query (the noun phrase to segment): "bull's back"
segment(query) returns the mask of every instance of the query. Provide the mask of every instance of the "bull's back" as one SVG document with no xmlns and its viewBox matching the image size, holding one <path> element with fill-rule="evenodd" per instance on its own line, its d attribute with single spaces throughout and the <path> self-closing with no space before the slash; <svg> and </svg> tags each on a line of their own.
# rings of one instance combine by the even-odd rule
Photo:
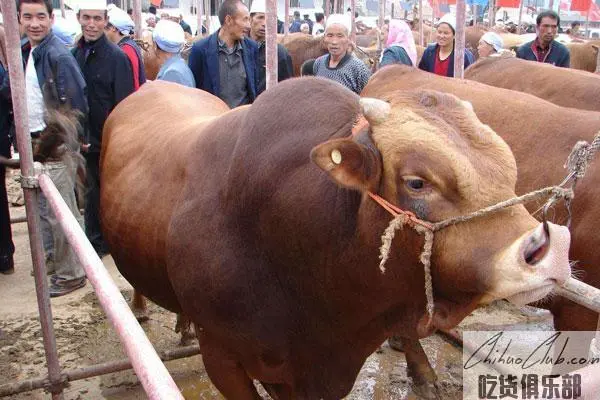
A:
<svg viewBox="0 0 600 400">
<path fill-rule="evenodd" d="M 205 125 L 218 115 L 228 111 L 228 107 L 219 99 L 205 92 L 166 82 L 151 82 L 144 85 L 140 90 L 123 101 L 111 114 L 104 127 L 101 166 L 102 185 L 101 192 L 101 221 L 103 231 L 118 269 L 134 287 L 160 305 L 175 312 L 180 310 L 167 275 L 165 265 L 165 241 L 173 208 L 186 179 L 185 170 L 188 158 L 193 155 L 190 151 Z"/>
<path fill-rule="evenodd" d="M 465 72 L 465 78 L 497 87 L 514 90 L 530 94 L 560 106 L 595 111 L 600 111 L 600 98 L 597 94 L 600 90 L 600 76 L 595 74 L 568 68 L 557 68 L 548 64 L 527 61 L 512 57 L 489 57 L 472 64 Z"/>
</svg>

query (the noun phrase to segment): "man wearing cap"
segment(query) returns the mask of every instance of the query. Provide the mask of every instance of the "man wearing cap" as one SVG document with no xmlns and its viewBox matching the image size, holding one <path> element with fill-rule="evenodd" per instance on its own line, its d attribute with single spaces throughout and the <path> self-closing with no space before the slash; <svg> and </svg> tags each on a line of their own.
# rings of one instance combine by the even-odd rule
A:
<svg viewBox="0 0 600 400">
<path fill-rule="evenodd" d="M 161 20 L 156 26 L 153 32 L 153 38 L 156 55 L 161 66 L 156 79 L 174 82 L 188 87 L 195 88 L 196 86 L 193 74 L 186 63 L 180 55 L 181 48 L 185 42 L 185 37 L 184 32 L 180 25 L 172 21 L 165 20 Z"/>
<path fill-rule="evenodd" d="M 138 90 L 140 86 L 146 82 L 145 72 L 141 50 L 132 38 L 130 33 L 134 28 L 134 23 L 130 16 L 118 7 L 113 7 L 108 13 L 108 23 L 105 32 L 108 39 L 119 47 L 127 56 L 131 64 L 133 74 L 134 90 Z"/>
<path fill-rule="evenodd" d="M 558 27 L 560 24 L 560 17 L 556 12 L 549 10 L 540 12 L 536 19 L 536 28 L 537 36 L 535 40 L 526 43 L 517 48 L 516 57 L 527 60 L 548 63 L 560 67 L 570 68 L 570 54 L 568 48 L 554 39 L 557 34 Z"/>
<path fill-rule="evenodd" d="M 497 55 L 501 53 L 503 49 L 503 39 L 497 34 L 493 32 L 486 32 L 480 39 L 477 50 L 478 50 L 479 57 L 485 57 Z"/>
<path fill-rule="evenodd" d="M 251 39 L 257 42 L 259 46 L 257 57 L 257 66 L 256 70 L 257 78 L 257 94 L 262 93 L 266 88 L 266 54 L 265 39 L 266 27 L 265 0 L 254 0 L 251 7 L 250 14 L 251 21 L 250 34 Z M 289 78 L 293 77 L 292 61 L 290 56 L 285 47 L 281 44 L 277 44 L 278 62 L 278 81 L 282 81 Z"/>
<path fill-rule="evenodd" d="M 101 232 L 99 216 L 100 190 L 100 172 L 99 163 L 103 126 L 109 114 L 118 103 L 134 91 L 133 73 L 129 59 L 116 45 L 109 41 L 104 32 L 108 23 L 106 0 L 86 0 L 76 15 L 82 28 L 82 36 L 74 50 L 75 57 L 83 73 L 88 87 L 89 121 L 88 138 L 89 148 L 85 154 L 87 173 L 86 179 L 85 214 L 85 226 L 87 236 L 100 258 L 109 253 Z"/>
<path fill-rule="evenodd" d="M 370 71 L 363 62 L 356 57 L 349 51 L 350 43 L 350 20 L 348 16 L 339 14 L 335 14 L 328 17 L 324 38 L 324 42 L 328 50 L 328 54 L 321 56 L 315 60 L 313 67 L 314 76 L 327 78 L 336 81 L 359 95 L 371 76 Z"/>
<path fill-rule="evenodd" d="M 454 77 L 454 63 L 455 39 L 456 19 L 450 14 L 445 14 L 438 22 L 436 26 L 436 42 L 425 49 L 418 67 L 423 70 L 443 76 Z M 469 50 L 465 48 L 464 53 L 464 69 L 474 62 L 473 54 Z"/>
<path fill-rule="evenodd" d="M 256 85 L 256 57 L 258 49 L 257 43 L 250 39 L 245 37 L 245 33 L 250 30 L 250 19 L 248 9 L 240 0 L 225 0 L 219 8 L 218 15 L 221 26 L 219 30 L 194 44 L 189 57 L 189 66 L 194 76 L 197 88 L 207 91 L 219 97 L 232 108 L 253 102 L 257 96 Z"/>
</svg>

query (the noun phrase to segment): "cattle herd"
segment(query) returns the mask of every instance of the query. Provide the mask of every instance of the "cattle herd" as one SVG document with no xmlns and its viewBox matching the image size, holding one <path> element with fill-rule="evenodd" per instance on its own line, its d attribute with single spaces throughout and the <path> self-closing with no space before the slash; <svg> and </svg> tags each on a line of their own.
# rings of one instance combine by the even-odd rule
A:
<svg viewBox="0 0 600 400">
<path fill-rule="evenodd" d="M 506 56 L 481 59 L 465 71 L 465 80 L 442 77 L 402 65 L 388 66 L 374 74 L 360 97 L 331 81 L 313 78 L 290 79 L 260 95 L 254 104 L 231 110 L 219 99 L 207 93 L 166 82 L 150 82 L 119 104 L 109 117 L 103 132 L 101 213 L 103 229 L 119 271 L 142 295 L 193 322 L 208 376 L 225 397 L 233 399 L 260 399 L 252 381 L 256 378 L 273 398 L 341 399 L 349 392 L 364 361 L 388 336 L 402 337 L 414 390 L 425 398 L 438 398 L 434 374 L 418 339 L 455 326 L 478 306 L 500 299 L 549 308 L 557 330 L 595 331 L 598 315 L 564 298 L 546 296 L 573 274 L 594 287 L 600 287 L 598 244 L 595 225 L 600 213 L 600 164 L 593 161 L 575 190 L 570 228 L 563 227 L 568 215 L 558 206 L 546 228 L 539 222 L 538 203 L 518 206 L 452 227 L 437 234 L 431 254 L 433 314 L 427 314 L 426 275 L 420 258 L 424 239 L 407 226 L 396 231 L 384 274 L 378 269 L 381 238 L 393 217 L 370 197 L 371 192 L 431 223 L 468 213 L 531 191 L 560 183 L 566 175 L 564 163 L 576 141 L 591 141 L 600 131 L 600 83 L 598 43 L 570 43 L 572 69 L 563 69 Z M 296 75 L 302 62 L 325 53 L 321 40 L 298 33 L 280 38 L 291 54 Z M 149 45 L 144 53 L 147 77 L 153 80 L 159 68 Z M 467 28 L 467 46 L 475 50 L 483 28 Z M 507 48 L 520 44 L 518 35 L 503 33 Z"/>
</svg>

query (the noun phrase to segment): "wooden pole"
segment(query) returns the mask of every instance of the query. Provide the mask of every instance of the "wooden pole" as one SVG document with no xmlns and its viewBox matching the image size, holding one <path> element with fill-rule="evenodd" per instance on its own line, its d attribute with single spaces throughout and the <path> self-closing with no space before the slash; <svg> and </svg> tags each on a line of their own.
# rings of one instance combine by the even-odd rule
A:
<svg viewBox="0 0 600 400">
<path fill-rule="evenodd" d="M 517 30 L 517 34 L 521 34 L 522 33 L 522 29 L 521 25 L 522 21 L 522 15 L 524 3 L 524 0 L 521 0 L 519 11 L 518 24 Z"/>
<path fill-rule="evenodd" d="M 203 22 L 202 24 L 203 10 L 203 0 L 196 0 L 197 23 L 197 35 L 202 35 L 202 30 Z"/>
<path fill-rule="evenodd" d="M 589 32 L 589 19 L 591 6 L 591 2 L 590 4 L 590 9 L 589 7 L 586 14 L 585 31 L 585 35 L 586 39 L 590 37 Z"/>
<path fill-rule="evenodd" d="M 60 0 L 60 5 L 61 15 L 63 19 L 66 19 L 66 13 L 65 9 L 64 0 Z"/>
<path fill-rule="evenodd" d="M 419 26 L 420 42 L 420 46 L 424 48 L 424 36 L 423 17 L 423 0 L 419 0 L 419 8 L 418 13 L 419 17 Z"/>
<path fill-rule="evenodd" d="M 290 0 L 284 0 L 284 14 L 285 12 L 284 21 L 284 34 L 286 37 L 289 33 L 289 20 L 290 4 Z"/>
<path fill-rule="evenodd" d="M 351 39 L 352 43 L 356 43 L 356 23 L 355 18 L 356 0 L 351 0 Z"/>
<path fill-rule="evenodd" d="M 141 38 L 142 26 L 142 13 L 141 0 L 133 0 L 133 18 L 135 27 L 134 31 L 136 40 Z"/>
<path fill-rule="evenodd" d="M 495 24 L 495 0 L 488 0 L 488 13 L 489 27 L 492 28 Z"/>
<path fill-rule="evenodd" d="M 454 76 L 457 78 L 464 79 L 464 64 L 465 42 L 465 0 L 457 0 L 456 5 L 456 26 L 454 50 Z"/>
<path fill-rule="evenodd" d="M 277 45 L 277 0 L 266 0 L 266 41 L 265 45 L 266 57 L 266 89 L 268 90 L 274 87 L 278 81 L 278 68 Z"/>
</svg>

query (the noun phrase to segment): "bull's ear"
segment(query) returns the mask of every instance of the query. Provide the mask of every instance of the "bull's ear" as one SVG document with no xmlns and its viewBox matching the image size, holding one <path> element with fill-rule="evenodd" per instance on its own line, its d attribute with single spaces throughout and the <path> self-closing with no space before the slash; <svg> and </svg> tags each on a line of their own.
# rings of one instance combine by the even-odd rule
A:
<svg viewBox="0 0 600 400">
<path fill-rule="evenodd" d="M 596 54 L 597 54 L 599 50 L 599 46 L 594 44 L 592 44 L 592 48 L 594 49 Z"/>
<path fill-rule="evenodd" d="M 322 169 L 327 172 L 336 183 L 341 186 L 354 189 L 361 191 L 376 190 L 381 174 L 381 162 L 379 152 L 363 144 L 357 142 L 351 138 L 344 138 L 342 139 L 334 139 L 323 143 L 313 148 L 311 152 L 311 160 Z"/>
</svg>

